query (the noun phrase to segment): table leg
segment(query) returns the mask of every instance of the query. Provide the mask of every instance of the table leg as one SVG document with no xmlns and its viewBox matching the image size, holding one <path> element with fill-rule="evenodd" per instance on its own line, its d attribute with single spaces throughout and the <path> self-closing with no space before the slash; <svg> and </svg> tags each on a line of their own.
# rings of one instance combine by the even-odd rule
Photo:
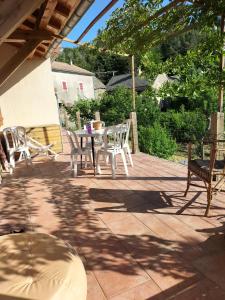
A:
<svg viewBox="0 0 225 300">
<path fill-rule="evenodd" d="M 83 138 L 82 136 L 80 142 L 81 140 L 81 150 L 82 152 L 83 144 Z M 82 168 L 82 153 L 81 155 L 81 170 Z"/>
<path fill-rule="evenodd" d="M 94 172 L 94 176 L 95 174 L 95 156 L 94 141 L 94 137 L 91 137 L 92 152 L 93 164 Z"/>
</svg>

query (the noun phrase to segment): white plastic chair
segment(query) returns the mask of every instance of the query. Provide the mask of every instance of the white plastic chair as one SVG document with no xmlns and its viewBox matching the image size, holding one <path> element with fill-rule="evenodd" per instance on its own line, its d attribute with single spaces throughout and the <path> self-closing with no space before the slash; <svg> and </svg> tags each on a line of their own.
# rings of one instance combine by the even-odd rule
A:
<svg viewBox="0 0 225 300">
<path fill-rule="evenodd" d="M 77 169 L 78 155 L 84 155 L 85 157 L 85 167 L 87 167 L 87 158 L 89 158 L 89 162 L 92 164 L 91 148 L 87 146 L 81 148 L 81 146 L 78 140 L 78 138 L 75 132 L 70 132 L 72 131 L 67 130 L 67 133 L 71 148 L 71 170 L 75 178 L 77 175 Z"/>
<path fill-rule="evenodd" d="M 124 134 L 122 125 L 116 125 L 118 126 L 114 126 L 106 128 L 104 134 L 103 138 L 104 142 L 102 147 L 97 151 L 96 162 L 96 169 L 98 174 L 101 174 L 101 170 L 99 160 L 100 160 L 100 156 L 101 154 L 105 160 L 105 157 L 109 156 L 111 164 L 112 173 L 112 177 L 115 178 L 116 161 L 116 157 L 117 155 L 121 155 L 125 171 L 125 174 L 128 175 L 128 171 L 125 154 L 123 148 L 123 134 Z"/>
<path fill-rule="evenodd" d="M 19 162 L 23 158 L 25 159 L 27 164 L 32 164 L 31 158 L 28 145 L 27 144 L 27 140 L 26 131 L 24 127 L 20 126 L 15 126 L 17 127 L 8 127 L 3 129 L 3 134 L 6 142 L 6 146 L 9 157 L 10 168 L 10 172 L 12 173 L 12 169 L 15 168 L 15 153 L 20 153 L 19 160 Z"/>
<path fill-rule="evenodd" d="M 131 166 L 133 167 L 133 162 L 131 154 L 131 152 L 129 144 L 129 137 L 130 131 L 131 121 L 132 120 L 128 119 L 121 125 L 123 126 L 125 135 L 123 136 L 124 140 L 123 141 L 123 147 L 125 154 L 129 161 Z"/>
<path fill-rule="evenodd" d="M 44 145 L 40 143 L 34 139 L 28 136 L 27 137 L 27 144 L 29 148 L 33 150 L 38 154 L 42 154 L 42 153 L 47 155 L 48 157 L 49 153 L 53 156 L 53 159 L 57 159 L 55 158 L 59 155 L 56 152 L 51 149 L 51 148 L 53 145 L 54 144 Z"/>
</svg>

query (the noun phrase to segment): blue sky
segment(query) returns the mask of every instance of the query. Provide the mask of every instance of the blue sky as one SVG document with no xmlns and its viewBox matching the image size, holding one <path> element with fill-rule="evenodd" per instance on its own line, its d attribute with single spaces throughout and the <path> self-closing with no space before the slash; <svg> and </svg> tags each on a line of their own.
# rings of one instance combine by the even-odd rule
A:
<svg viewBox="0 0 225 300">
<path fill-rule="evenodd" d="M 76 40 L 83 31 L 88 25 L 103 9 L 110 1 L 111 0 L 95 0 L 95 1 L 89 9 L 84 16 L 69 34 L 68 37 L 69 38 L 73 40 Z M 112 12 L 117 8 L 122 6 L 124 2 L 124 0 L 119 0 L 101 19 L 97 22 L 82 40 L 81 42 L 88 42 L 92 40 L 96 37 L 98 30 L 104 27 L 106 22 L 109 18 Z M 60 45 L 63 47 L 72 47 L 74 46 L 70 43 L 64 42 Z"/>
<path fill-rule="evenodd" d="M 109 4 L 110 0 L 95 0 L 95 1 L 86 13 L 81 19 L 67 37 L 73 40 L 76 40 L 89 24 L 105 7 Z M 110 17 L 110 16 L 115 9 L 120 7 L 124 4 L 125 0 L 119 0 L 98 22 L 93 26 L 87 34 L 82 40 L 81 42 L 89 42 L 93 40 L 97 35 L 98 30 L 103 28 L 105 26 L 106 22 Z M 66 42 L 62 42 L 61 46 L 64 47 L 76 47 L 76 46 L 70 43 Z M 168 0 L 164 0 L 163 3 L 166 4 L 170 1 Z"/>
</svg>

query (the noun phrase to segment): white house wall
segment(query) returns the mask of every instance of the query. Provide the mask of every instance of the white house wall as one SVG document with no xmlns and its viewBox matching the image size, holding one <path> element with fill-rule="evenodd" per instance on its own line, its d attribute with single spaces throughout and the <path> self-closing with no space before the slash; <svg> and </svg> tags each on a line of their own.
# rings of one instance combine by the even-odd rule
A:
<svg viewBox="0 0 225 300">
<path fill-rule="evenodd" d="M 0 89 L 0 106 L 4 121 L 3 127 L 19 125 L 26 127 L 35 126 L 54 124 L 59 124 L 58 108 L 56 98 L 54 92 L 54 87 L 52 77 L 50 59 L 46 60 L 41 58 L 33 58 L 32 60 L 28 60 L 22 65 L 19 68 Z M 1 62 L 5 62 L 7 59 L 15 51 L 9 46 L 2 47 L 0 52 Z"/>
<path fill-rule="evenodd" d="M 57 95 L 58 100 L 63 103 L 72 105 L 76 101 L 80 99 L 80 98 L 87 99 L 94 99 L 95 97 L 93 82 L 92 76 L 82 75 L 69 73 L 52 71 L 53 76 L 55 91 Z M 82 83 L 83 85 L 83 95 L 80 93 L 79 84 Z M 67 90 L 63 90 L 63 82 L 66 82 L 67 88 Z"/>
</svg>

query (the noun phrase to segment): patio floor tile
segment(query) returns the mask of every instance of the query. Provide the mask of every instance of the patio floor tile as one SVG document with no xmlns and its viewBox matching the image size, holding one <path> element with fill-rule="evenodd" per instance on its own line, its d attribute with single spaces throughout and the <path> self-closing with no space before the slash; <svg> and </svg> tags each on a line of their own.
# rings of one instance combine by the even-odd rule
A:
<svg viewBox="0 0 225 300">
<path fill-rule="evenodd" d="M 162 299 L 163 300 L 164 298 L 159 287 L 151 280 L 148 281 L 133 288 L 129 290 L 124 293 L 118 295 L 114 297 L 110 298 L 110 300 L 141 300 L 150 299 L 154 296 L 157 296 L 158 300 Z M 161 294 L 161 298 L 160 296 Z"/>
<path fill-rule="evenodd" d="M 0 234 L 6 234 L 15 229 L 20 228 L 52 234 L 71 244 L 82 258 L 87 273 L 88 285 L 88 300 L 103 300 L 107 299 L 118 300 L 132 299 L 137 300 L 147 299 L 152 300 L 219 300 L 225 299 L 225 241 L 224 237 L 225 211 L 224 193 L 219 194 L 214 198 L 210 216 L 205 219 L 204 214 L 206 206 L 206 195 L 201 186 L 192 188 L 188 195 L 184 198 L 187 170 L 185 166 L 140 153 L 133 155 L 134 167 L 129 167 L 129 174 L 127 178 L 119 160 L 116 180 L 112 179 L 109 166 L 103 167 L 103 175 L 94 176 L 92 168 L 79 170 L 77 179 L 71 176 L 69 161 L 69 149 L 64 136 L 64 154 L 58 156 L 57 160 L 53 161 L 45 157 L 35 157 L 32 169 L 25 166 L 24 162 L 18 163 L 15 172 L 12 176 L 5 175 L 0 191 Z"/>
<path fill-rule="evenodd" d="M 225 291 L 225 251 L 221 252 L 223 253 L 217 253 L 213 255 L 205 256 L 201 258 L 200 258 L 194 262 L 195 267 L 201 272 L 208 278 L 218 285 Z M 224 242 L 224 247 L 225 245 L 225 240 Z"/>
<path fill-rule="evenodd" d="M 87 295 L 87 300 L 105 300 L 107 299 L 104 294 L 98 282 L 93 273 L 93 272 L 88 271 L 87 274 L 87 288 L 88 286 Z"/>
</svg>

